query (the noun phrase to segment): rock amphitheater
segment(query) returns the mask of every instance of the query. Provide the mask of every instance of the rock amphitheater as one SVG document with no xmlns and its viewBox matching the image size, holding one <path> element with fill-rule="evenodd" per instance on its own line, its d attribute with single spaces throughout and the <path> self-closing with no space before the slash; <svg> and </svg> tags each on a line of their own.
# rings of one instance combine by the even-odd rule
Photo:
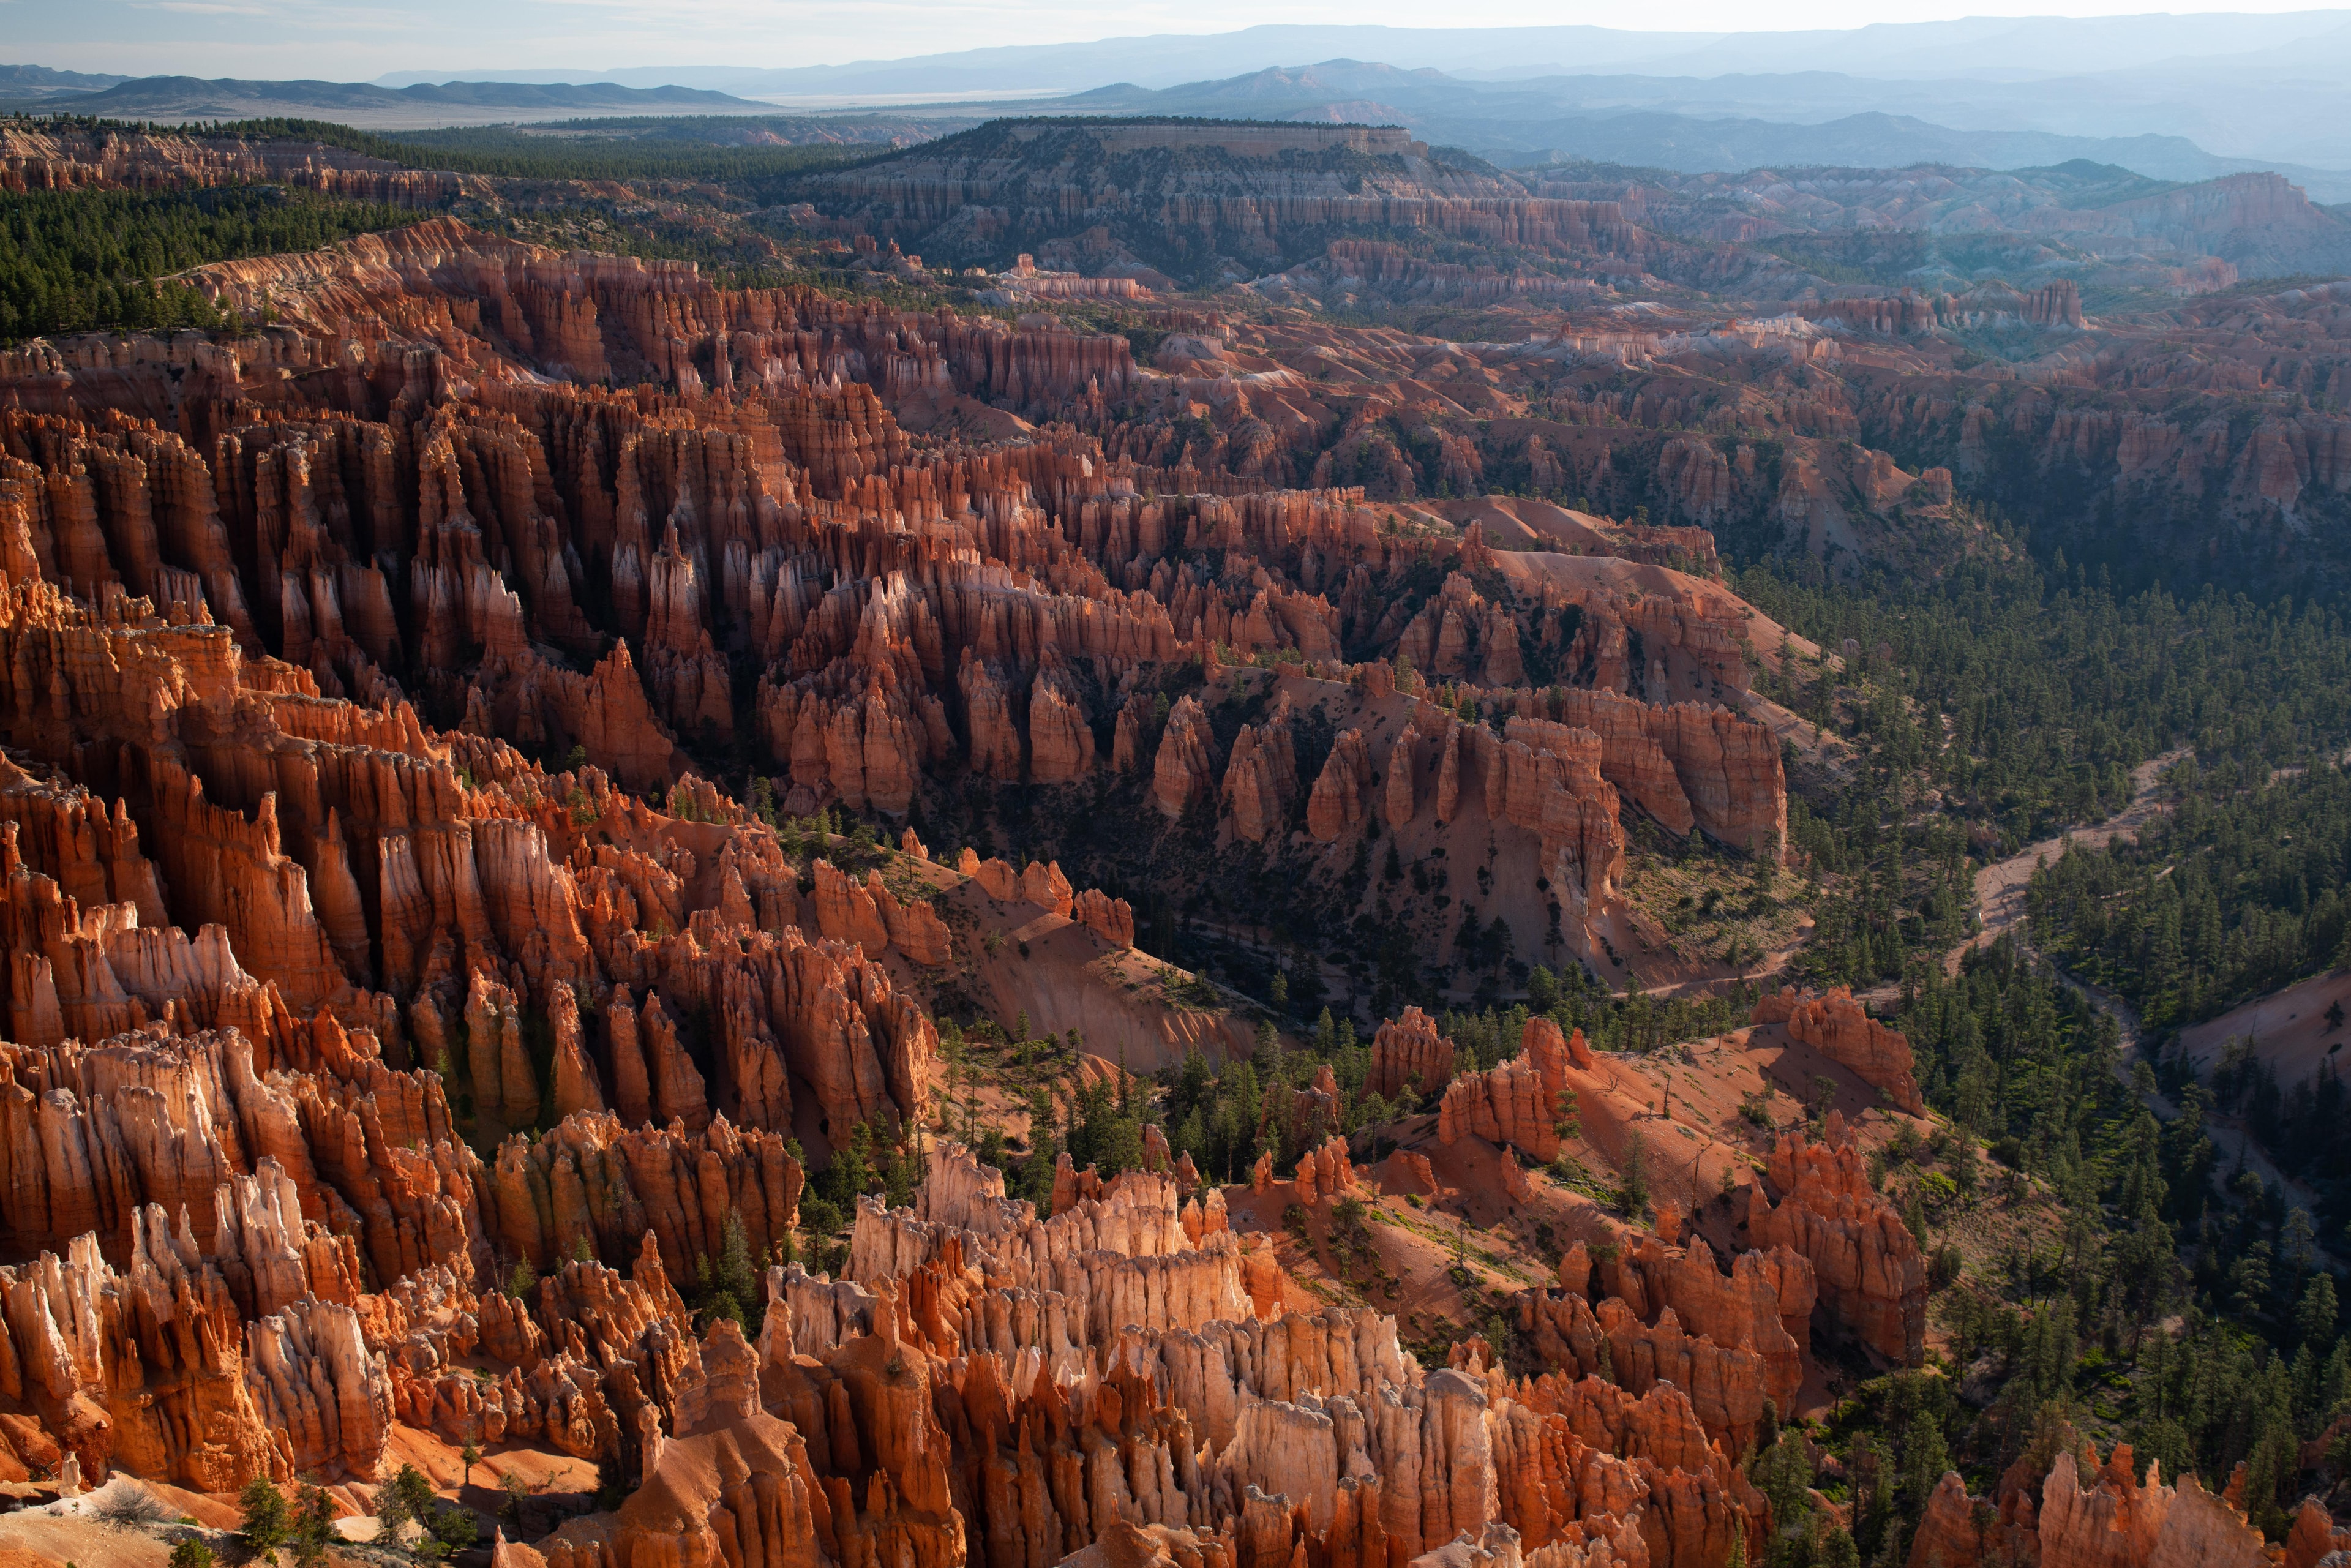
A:
<svg viewBox="0 0 2351 1568">
<path fill-rule="evenodd" d="M 1575 553 L 1497 549 L 1476 520 L 1439 534 L 1291 462 L 1285 434 L 1323 417 L 1302 377 L 1196 358 L 1139 366 L 1125 338 L 781 290 L 724 291 L 684 265 L 559 254 L 437 220 L 312 254 L 204 268 L 206 292 L 277 321 L 250 336 L 57 340 L 0 354 L 0 850 L 6 925 L 0 1077 L 0 1482 L 68 1489 L 126 1475 L 214 1507 L 256 1477 L 319 1481 L 354 1523 L 400 1464 L 474 1445 L 599 1475 L 618 1503 L 508 1517 L 488 1556 L 495 1568 L 1708 1568 L 1765 1561 L 1776 1522 L 1747 1464 L 1761 1439 L 1820 1395 L 1823 1350 L 1894 1369 L 1926 1359 L 1928 1265 L 1842 1113 L 1750 1155 L 1709 1134 L 1690 1162 L 1720 1201 L 1630 1225 L 1583 1198 L 1562 1259 L 1510 1300 L 1515 1368 L 1474 1335 L 1424 1356 L 1376 1306 L 1334 1304 L 1282 1229 L 1364 1201 L 1518 1202 L 1563 1149 L 1563 1103 L 1603 1154 L 1677 1128 L 1635 1071 L 1538 1015 L 1507 1061 L 1471 1071 L 1418 1008 L 1376 1023 L 1373 1090 L 1427 1108 L 1379 1154 L 1338 1138 L 1220 1186 L 1153 1134 L 1139 1170 L 1063 1170 L 1043 1213 L 957 1140 L 937 985 L 1015 986 L 1032 948 L 1068 956 L 1035 1004 L 1133 1025 L 1137 1071 L 1249 1041 L 1218 1009 L 1140 1013 L 1137 902 L 1038 862 L 926 851 L 907 820 L 948 783 L 1109 788 L 1225 845 L 1294 844 L 1341 867 L 1373 840 L 1503 846 L 1521 950 L 1604 966 L 1638 926 L 1621 887 L 1635 822 L 1777 863 L 1790 815 L 1780 737 L 1746 697 L 1751 658 L 1784 635 L 1709 574 L 1704 534 L 1557 512 Z M 1945 1477 L 1910 1563 L 2247 1564 L 2272 1561 L 2227 1495 L 2086 1452 L 2001 1478 L 1986 1499 Z M 736 1223 L 763 1261 L 799 1255 L 808 1167 L 868 1126 L 921 1163 L 908 1205 L 859 1197 L 835 1277 L 772 1260 L 742 1326 L 686 1305 Z M 1924 1113 L 1907 1043 L 1845 994 L 1762 1000 L 1750 1030 L 1835 1071 L 1886 1126 Z M 788 844 L 741 779 L 791 819 L 840 811 L 884 827 L 886 869 L 852 870 L 847 836 Z M 1213 402 L 1234 444 L 1212 470 L 1129 436 Z M 2320 1516 L 2284 1552 L 2297 1568 L 2341 1544 Z M 1237 680 L 1262 699 L 1238 730 L 1216 719 Z M 1543 223 L 1619 221 L 1550 202 Z M 1160 672 L 1201 672 L 1171 704 Z M 1108 407 L 1144 411 L 1104 441 Z"/>
</svg>

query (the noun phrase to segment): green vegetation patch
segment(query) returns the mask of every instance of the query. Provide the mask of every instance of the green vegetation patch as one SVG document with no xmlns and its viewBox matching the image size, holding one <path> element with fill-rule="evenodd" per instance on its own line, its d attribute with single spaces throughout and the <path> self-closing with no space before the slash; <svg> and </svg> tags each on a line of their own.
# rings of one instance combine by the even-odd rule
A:
<svg viewBox="0 0 2351 1568">
<path fill-rule="evenodd" d="M 173 278 L 191 267 L 242 257 L 308 250 L 362 234 L 412 224 L 433 214 L 381 204 L 317 195 L 269 183 L 166 192 L 77 190 L 0 194 L 0 340 L 95 330 L 166 330 L 180 328 L 218 329 L 229 323 L 200 291 Z"/>
<path fill-rule="evenodd" d="M 261 119 L 210 126 L 202 132 L 259 139 L 308 140 L 406 167 L 483 175 L 538 179 L 631 181 L 658 179 L 736 183 L 778 180 L 821 169 L 846 167 L 897 154 L 898 149 L 886 145 L 741 146 L 646 138 L 644 120 L 628 122 L 626 134 L 549 136 L 507 126 L 470 127 L 378 134 L 330 122 L 297 119 Z"/>
</svg>

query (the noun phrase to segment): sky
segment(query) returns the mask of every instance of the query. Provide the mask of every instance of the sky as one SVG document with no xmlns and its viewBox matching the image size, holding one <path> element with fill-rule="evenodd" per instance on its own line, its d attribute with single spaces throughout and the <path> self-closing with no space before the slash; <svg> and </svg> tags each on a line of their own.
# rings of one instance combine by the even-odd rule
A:
<svg viewBox="0 0 2351 1568">
<path fill-rule="evenodd" d="M 2051 15 L 2055 7 L 1988 0 L 1956 5 L 1928 0 L 1802 0 L 1761 11 L 1749 0 L 1665 0 L 1636 11 L 1588 0 L 1468 0 L 1434 14 L 1424 0 L 1350 0 L 1345 6 L 1278 0 L 1134 0 L 1110 9 L 1089 0 L 0 0 L 0 63 L 141 75 L 369 80 L 391 71 L 423 70 L 483 78 L 505 69 L 722 64 L 782 67 L 841 63 L 1017 43 L 1053 43 L 1158 33 L 1215 33 L 1266 23 L 1342 23 L 1458 26 L 1578 24 L 1695 32 L 1841 27 L 1973 16 Z M 2194 7 L 2202 14 L 2308 11 L 2308 0 L 2228 0 Z M 2084 16 L 2144 14 L 2144 0 L 2070 0 L 2060 14 Z"/>
</svg>

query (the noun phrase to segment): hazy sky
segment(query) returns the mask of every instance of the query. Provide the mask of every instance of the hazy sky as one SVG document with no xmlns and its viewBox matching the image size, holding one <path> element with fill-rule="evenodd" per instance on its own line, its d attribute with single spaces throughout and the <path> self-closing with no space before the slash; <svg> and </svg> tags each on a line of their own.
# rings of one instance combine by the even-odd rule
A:
<svg viewBox="0 0 2351 1568">
<path fill-rule="evenodd" d="M 1461 26 L 1582 23 L 1606 26 L 1700 31 L 1850 26 L 1982 15 L 2050 15 L 2059 7 L 2017 4 L 1938 5 L 1935 0 L 1811 0 L 1761 11 L 1747 0 L 1673 0 L 1640 8 L 1581 1 L 1477 0 L 1433 11 L 1423 0 L 1355 0 L 1345 6 L 1276 0 L 1135 0 L 1108 8 L 1092 0 L 0 0 L 0 61 L 92 71 L 362 80 L 399 69 L 481 76 L 503 69 L 713 64 L 782 67 L 880 58 L 1003 44 L 1060 42 L 1165 32 L 1217 32 L 1263 23 L 1343 23 Z M 2062 15 L 2141 15 L 2146 0 L 2070 0 Z M 2197 12 L 2287 12 L 2313 8 L 2289 0 L 2227 0 Z"/>
</svg>

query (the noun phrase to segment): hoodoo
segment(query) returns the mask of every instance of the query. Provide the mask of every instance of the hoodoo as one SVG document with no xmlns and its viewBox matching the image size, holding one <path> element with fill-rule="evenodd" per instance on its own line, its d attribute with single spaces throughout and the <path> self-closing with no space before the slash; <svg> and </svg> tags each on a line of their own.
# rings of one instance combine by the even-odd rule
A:
<svg viewBox="0 0 2351 1568">
<path fill-rule="evenodd" d="M 84 109 L 0 122 L 0 1565 L 434 1556 L 492 1568 L 1747 1568 L 2339 1563 L 2351 1434 L 2342 1081 L 2351 636 L 2339 622 L 2351 479 L 2351 228 L 2271 174 L 2175 185 L 2099 162 L 1708 172 L 1479 156 L 1423 126 L 1496 85 L 1339 60 L 1218 90 L 1279 122 L 1127 111 L 1159 89 L 1106 88 L 1087 112 L 780 114 L 718 94 L 708 117 L 365 135 L 293 118 L 134 130 L 196 89 L 0 68 L 5 85 Z M 402 89 L 198 81 L 224 101 L 507 105 L 517 83 Z"/>
</svg>

